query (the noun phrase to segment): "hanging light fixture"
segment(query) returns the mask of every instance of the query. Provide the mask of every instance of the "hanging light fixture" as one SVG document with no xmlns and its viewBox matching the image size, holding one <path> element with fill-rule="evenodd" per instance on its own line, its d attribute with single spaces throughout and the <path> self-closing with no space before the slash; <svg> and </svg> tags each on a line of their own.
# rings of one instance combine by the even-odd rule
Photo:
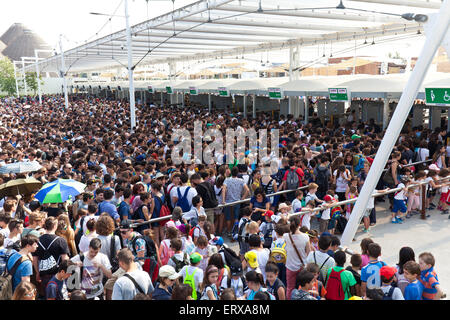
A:
<svg viewBox="0 0 450 320">
<path fill-rule="evenodd" d="M 346 8 L 343 4 L 342 0 L 340 0 L 340 2 L 338 6 L 337 5 L 336 9 L 346 9 Z"/>
</svg>

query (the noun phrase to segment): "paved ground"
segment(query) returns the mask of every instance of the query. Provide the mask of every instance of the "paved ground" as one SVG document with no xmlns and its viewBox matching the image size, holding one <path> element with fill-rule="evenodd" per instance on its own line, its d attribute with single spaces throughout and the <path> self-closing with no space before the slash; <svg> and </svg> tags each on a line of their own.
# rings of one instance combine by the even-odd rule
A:
<svg viewBox="0 0 450 320">
<path fill-rule="evenodd" d="M 386 210 L 388 207 L 388 202 L 376 204 L 377 214 L 377 225 L 372 227 L 368 234 L 362 233 L 362 223 L 355 237 L 357 239 L 348 247 L 355 252 L 360 252 L 360 241 L 366 237 L 370 237 L 382 246 L 382 259 L 388 264 L 394 266 L 398 261 L 399 250 L 404 246 L 409 246 L 415 251 L 417 262 L 419 253 L 429 251 L 434 255 L 436 262 L 435 268 L 442 287 L 448 297 L 445 299 L 450 299 L 450 261 L 450 234 L 449 230 L 450 222 L 447 215 L 441 215 L 438 210 L 426 211 L 432 216 L 426 220 L 421 220 L 419 215 L 415 215 L 411 219 L 407 219 L 403 224 L 394 224 L 390 223 L 390 211 Z M 238 243 L 231 243 L 225 236 L 225 242 L 234 249 L 238 250 Z"/>
</svg>

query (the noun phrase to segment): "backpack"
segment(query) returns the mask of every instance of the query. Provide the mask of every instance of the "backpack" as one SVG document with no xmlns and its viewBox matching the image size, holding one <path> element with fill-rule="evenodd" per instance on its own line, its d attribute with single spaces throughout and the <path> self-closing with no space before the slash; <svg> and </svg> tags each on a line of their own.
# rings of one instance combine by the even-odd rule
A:
<svg viewBox="0 0 450 320">
<path fill-rule="evenodd" d="M 323 267 L 326 263 L 331 257 L 329 255 L 327 258 L 322 264 L 319 268 L 319 273 L 318 280 L 323 283 L 325 282 L 324 280 L 322 271 L 321 271 Z M 318 265 L 316 260 L 316 256 L 315 253 L 317 252 L 314 252 L 313 255 L 314 259 L 314 263 L 317 265 Z"/>
<path fill-rule="evenodd" d="M 7 267 L 5 267 L 5 271 L 0 275 L 0 300 L 11 300 L 13 293 L 12 289 L 13 285 L 13 278 L 17 270 L 20 265 L 21 264 L 27 260 L 30 260 L 27 258 L 22 256 L 22 257 L 17 260 L 14 264 L 11 270 L 7 270 Z M 6 261 L 6 266 L 7 264 L 11 256 L 10 254 Z"/>
<path fill-rule="evenodd" d="M 325 298 L 328 300 L 345 300 L 345 295 L 342 284 L 341 275 L 343 271 L 346 271 L 343 269 L 338 272 L 333 269 L 331 269 L 331 274 L 327 275 L 326 284 L 326 290 L 327 292 Z"/>
<path fill-rule="evenodd" d="M 163 217 L 171 215 L 171 213 L 169 209 L 166 204 L 164 204 L 160 198 L 161 197 L 156 196 L 155 198 L 159 201 L 161 207 L 160 208 L 159 217 Z M 168 219 L 159 222 L 160 226 L 165 226 L 165 224 L 170 220 Z"/>
<path fill-rule="evenodd" d="M 285 242 L 282 244 L 276 244 L 274 248 L 271 249 L 270 257 L 270 261 L 277 263 L 286 263 L 287 255 L 287 253 L 285 249 L 286 244 Z"/>
<path fill-rule="evenodd" d="M 353 158 L 353 163 L 354 171 L 358 173 L 360 170 L 364 168 L 364 164 L 366 160 L 362 155 L 355 155 Z"/>
<path fill-rule="evenodd" d="M 270 249 L 272 244 L 273 239 L 272 238 L 272 231 L 274 230 L 273 225 L 273 223 L 269 223 L 269 226 L 266 231 L 264 235 L 264 242 L 263 247 L 266 248 Z"/>
<path fill-rule="evenodd" d="M 240 278 L 242 282 L 244 291 L 245 291 L 246 285 L 246 280 L 244 276 L 242 275 Z M 230 288 L 231 286 L 231 282 L 232 278 L 233 277 L 229 276 L 227 278 L 227 288 Z"/>
<path fill-rule="evenodd" d="M 38 241 L 38 245 L 42 247 L 44 250 L 44 257 L 46 258 L 39 260 L 38 269 L 40 273 L 42 272 L 51 273 L 55 270 L 57 269 L 58 265 L 59 257 L 57 262 L 54 257 L 48 251 L 55 241 L 61 237 L 57 236 L 51 242 L 47 248 L 44 247 L 40 241 Z"/>
<path fill-rule="evenodd" d="M 201 188 L 205 190 L 205 192 L 201 194 L 203 201 L 203 207 L 206 209 L 214 208 L 218 206 L 218 203 L 214 190 L 204 184 L 206 182 L 199 184 L 196 188 L 196 189 Z"/>
<path fill-rule="evenodd" d="M 299 187 L 299 183 L 300 181 L 298 173 L 294 170 L 289 170 L 287 176 L 286 182 L 286 186 L 288 190 L 294 190 L 298 188 Z"/>
<path fill-rule="evenodd" d="M 183 258 L 183 260 L 178 260 L 175 256 L 175 255 L 170 258 L 175 265 L 175 271 L 178 273 L 184 266 L 189 265 L 189 259 L 187 253 L 184 253 Z"/>
<path fill-rule="evenodd" d="M 197 269 L 193 269 L 195 270 L 191 273 L 193 274 L 188 274 L 188 268 L 186 268 L 186 273 L 184 278 L 183 283 L 188 285 L 191 286 L 192 290 L 192 296 L 191 296 L 193 300 L 197 300 L 197 293 L 195 283 L 195 277 L 194 279 L 195 274 L 197 271 Z"/>
<path fill-rule="evenodd" d="M 189 234 L 189 235 L 193 240 L 194 236 L 194 232 L 196 228 L 200 230 L 198 231 L 202 230 L 199 228 L 201 227 L 195 226 L 194 227 L 190 229 Z"/>
<path fill-rule="evenodd" d="M 326 172 L 327 172 L 327 169 L 321 170 L 319 166 L 317 169 L 317 173 L 316 177 L 315 182 L 318 186 L 318 189 L 321 191 L 327 191 L 328 189 L 328 180 Z"/>
<path fill-rule="evenodd" d="M 240 242 L 243 242 L 245 237 L 244 235 L 244 231 L 247 224 L 251 222 L 251 220 L 249 219 L 244 219 L 244 221 L 239 228 L 237 233 L 236 234 L 233 234 L 233 239 L 234 239 Z"/>
<path fill-rule="evenodd" d="M 237 239 L 239 231 L 239 221 L 236 221 L 233 226 L 231 231 L 232 237 L 234 240 L 238 240 Z"/>
<path fill-rule="evenodd" d="M 335 228 L 335 233 L 338 234 L 342 234 L 344 231 L 346 227 L 348 221 L 347 220 L 344 216 L 339 216 L 336 221 L 337 221 Z"/>
<path fill-rule="evenodd" d="M 82 216 L 80 222 L 80 229 L 75 236 L 75 244 L 78 252 L 80 251 L 79 246 L 80 241 L 82 236 L 84 232 L 83 229 L 84 221 L 86 216 Z"/>
<path fill-rule="evenodd" d="M 225 247 L 223 247 L 223 251 L 225 259 L 225 264 L 229 267 L 237 267 L 242 266 L 242 263 L 239 257 L 232 249 Z"/>
<path fill-rule="evenodd" d="M 13 250 L 2 250 L 2 251 L 0 255 L 0 275 L 1 275 L 5 272 L 6 268 L 7 261 L 12 254 L 14 253 Z"/>
<path fill-rule="evenodd" d="M 21 249 L 20 240 L 17 241 L 13 243 L 12 243 L 5 248 L 7 249 L 11 249 L 16 251 L 20 251 Z"/>
<path fill-rule="evenodd" d="M 187 196 L 190 189 L 190 187 L 187 187 L 185 191 L 183 196 L 181 196 L 180 187 L 177 188 L 178 199 L 176 205 L 177 206 L 182 207 L 180 208 L 184 211 L 182 212 L 186 212 L 190 211 L 191 207 L 191 206 L 188 201 Z"/>
<path fill-rule="evenodd" d="M 115 237 L 114 233 L 111 237 L 110 250 L 110 256 L 109 256 L 111 267 L 111 272 L 113 273 L 119 269 L 120 268 L 117 257 L 117 251 L 115 245 Z"/>
<path fill-rule="evenodd" d="M 157 263 L 157 258 L 156 247 L 154 241 L 149 237 L 145 235 L 137 234 L 132 241 L 132 251 L 135 256 L 137 256 L 137 252 L 135 250 L 135 242 L 140 238 L 145 241 L 146 251 L 144 258 L 143 270 L 147 272 L 150 276 L 153 282 L 156 277 L 155 273 L 159 270 Z"/>
<path fill-rule="evenodd" d="M 388 292 L 383 294 L 383 300 L 393 300 L 393 295 L 395 288 L 396 287 L 392 286 L 391 287 Z"/>
</svg>

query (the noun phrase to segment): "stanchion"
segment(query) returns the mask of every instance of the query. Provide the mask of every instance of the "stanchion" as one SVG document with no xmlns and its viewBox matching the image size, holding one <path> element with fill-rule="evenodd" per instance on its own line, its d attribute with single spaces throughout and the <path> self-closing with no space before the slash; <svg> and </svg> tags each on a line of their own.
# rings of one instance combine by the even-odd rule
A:
<svg viewBox="0 0 450 320">
<path fill-rule="evenodd" d="M 422 202 L 421 215 L 421 219 L 426 220 L 426 189 L 427 185 L 423 185 L 421 186 L 422 192 Z"/>
</svg>

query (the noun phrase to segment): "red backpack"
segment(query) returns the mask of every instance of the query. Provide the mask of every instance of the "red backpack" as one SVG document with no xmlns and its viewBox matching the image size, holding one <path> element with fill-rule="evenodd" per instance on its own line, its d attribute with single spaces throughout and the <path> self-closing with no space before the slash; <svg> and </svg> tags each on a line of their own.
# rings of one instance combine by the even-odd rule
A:
<svg viewBox="0 0 450 320">
<path fill-rule="evenodd" d="M 338 272 L 333 269 L 331 269 L 331 271 L 329 275 L 326 280 L 326 290 L 327 292 L 325 298 L 328 300 L 345 300 L 345 295 L 342 284 L 341 275 L 342 272 L 346 270 L 343 269 Z"/>
</svg>

